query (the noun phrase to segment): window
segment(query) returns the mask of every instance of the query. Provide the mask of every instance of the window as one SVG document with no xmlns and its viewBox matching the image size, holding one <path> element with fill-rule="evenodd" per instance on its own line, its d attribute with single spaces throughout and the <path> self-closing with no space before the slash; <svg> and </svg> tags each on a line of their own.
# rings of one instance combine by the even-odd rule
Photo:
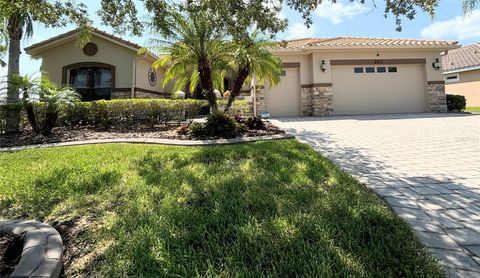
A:
<svg viewBox="0 0 480 278">
<path fill-rule="evenodd" d="M 386 67 L 377 67 L 377 73 L 385 73 L 386 71 Z"/>
<path fill-rule="evenodd" d="M 453 75 L 448 75 L 445 77 L 445 81 L 446 83 L 459 81 L 459 75 L 457 74 L 451 74 Z"/>
<path fill-rule="evenodd" d="M 375 68 L 373 67 L 367 67 L 365 69 L 367 74 L 368 73 L 374 73 L 375 72 Z"/>
<path fill-rule="evenodd" d="M 364 72 L 363 67 L 355 67 L 354 69 L 354 73 L 363 73 Z"/>
<path fill-rule="evenodd" d="M 284 70 L 281 71 L 281 76 L 286 76 L 286 71 Z"/>
<path fill-rule="evenodd" d="M 397 72 L 397 67 L 388 67 L 388 71 L 389 73 L 393 73 Z"/>
</svg>

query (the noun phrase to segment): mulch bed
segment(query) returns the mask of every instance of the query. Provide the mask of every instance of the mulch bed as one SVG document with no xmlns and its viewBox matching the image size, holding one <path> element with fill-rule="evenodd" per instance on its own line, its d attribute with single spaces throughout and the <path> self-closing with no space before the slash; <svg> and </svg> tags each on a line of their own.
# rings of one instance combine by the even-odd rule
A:
<svg viewBox="0 0 480 278">
<path fill-rule="evenodd" d="M 12 233 L 8 233 L 0 236 L 0 277 L 9 277 L 12 272 L 13 272 L 21 257 L 21 254 L 23 250 L 23 237 Z"/>
<path fill-rule="evenodd" d="M 0 147 L 6 147 L 32 145 L 65 142 L 102 139 L 129 138 L 146 138 L 169 139 L 190 140 L 201 139 L 199 140 L 214 139 L 220 139 L 222 138 L 211 137 L 193 138 L 189 136 L 177 134 L 176 130 L 180 125 L 166 125 L 153 127 L 143 126 L 121 127 L 116 127 L 108 129 L 102 129 L 90 126 L 68 127 L 56 127 L 49 136 L 37 135 L 33 135 L 29 129 L 16 134 L 0 135 Z M 265 121 L 266 129 L 262 130 L 246 130 L 238 137 L 251 137 L 280 134 L 285 132 L 267 121 Z"/>
</svg>

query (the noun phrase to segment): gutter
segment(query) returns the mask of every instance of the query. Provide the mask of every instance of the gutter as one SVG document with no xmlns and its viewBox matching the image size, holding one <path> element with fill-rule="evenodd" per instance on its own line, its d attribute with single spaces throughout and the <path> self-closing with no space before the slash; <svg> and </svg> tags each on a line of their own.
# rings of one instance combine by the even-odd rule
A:
<svg viewBox="0 0 480 278">
<path fill-rule="evenodd" d="M 443 74 L 446 75 L 444 74 L 449 74 L 463 72 L 475 70 L 480 70 L 480 65 L 475 65 L 477 66 L 472 66 L 463 68 L 450 70 L 448 71 L 444 71 Z"/>
</svg>

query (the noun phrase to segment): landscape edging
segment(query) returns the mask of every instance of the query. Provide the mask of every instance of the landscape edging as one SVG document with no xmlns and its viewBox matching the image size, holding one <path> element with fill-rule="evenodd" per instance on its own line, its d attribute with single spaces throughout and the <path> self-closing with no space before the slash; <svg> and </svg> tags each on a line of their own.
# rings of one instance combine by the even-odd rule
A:
<svg viewBox="0 0 480 278">
<path fill-rule="evenodd" d="M 68 146 L 74 146 L 96 144 L 124 143 L 143 144 L 153 144 L 177 146 L 203 146 L 218 145 L 235 144 L 259 141 L 264 140 L 276 140 L 281 139 L 294 138 L 294 136 L 289 134 L 278 134 L 274 135 L 270 135 L 253 137 L 245 137 L 229 139 L 196 140 L 161 139 L 151 138 L 126 138 L 104 139 L 98 139 L 79 141 L 73 141 L 53 143 L 33 145 L 6 147 L 0 148 L 0 152 L 6 152 L 40 148 L 44 148 Z"/>
<path fill-rule="evenodd" d="M 60 274 L 63 262 L 63 243 L 60 234 L 52 226 L 38 221 L 30 220 L 25 221 L 13 220 L 0 220 L 0 235 L 10 233 L 23 236 L 23 248 L 20 260 L 10 277 L 12 278 L 27 277 L 34 277 L 57 278 Z"/>
</svg>

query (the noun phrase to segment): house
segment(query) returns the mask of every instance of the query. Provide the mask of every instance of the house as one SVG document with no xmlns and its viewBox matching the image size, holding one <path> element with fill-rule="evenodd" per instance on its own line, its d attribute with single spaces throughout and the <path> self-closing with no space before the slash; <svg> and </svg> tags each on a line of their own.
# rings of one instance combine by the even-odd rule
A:
<svg viewBox="0 0 480 278">
<path fill-rule="evenodd" d="M 311 38 L 287 41 L 271 51 L 283 60 L 282 80 L 276 87 L 258 86 L 243 92 L 244 98 L 255 104 L 258 112 L 269 112 L 271 116 L 317 116 L 363 114 L 426 112 L 446 112 L 446 103 L 443 77 L 440 67 L 440 53 L 458 47 L 457 42 L 403 39 L 389 39 L 340 37 L 328 39 Z M 160 86 L 163 75 L 162 70 L 153 70 L 149 67 L 155 59 L 154 55 L 136 56 L 140 46 L 99 30 L 94 30 L 90 43 L 82 49 L 75 45 L 75 40 L 78 30 L 74 30 L 31 46 L 25 49 L 28 54 L 42 58 L 41 70 L 49 75 L 50 79 L 59 84 L 68 84 L 75 88 L 83 95 L 85 100 L 136 97 L 165 97 L 170 95 L 171 91 Z M 227 85 L 232 83 L 226 80 Z"/>
<path fill-rule="evenodd" d="M 265 89 L 264 102 L 260 101 L 266 111 L 275 116 L 310 116 L 394 113 L 447 112 L 442 71 L 440 69 L 440 53 L 458 47 L 457 42 L 407 39 L 365 38 L 339 37 L 327 39 L 309 38 L 288 41 L 272 51 L 282 59 L 284 67 L 282 80 L 277 87 Z"/>
<path fill-rule="evenodd" d="M 82 96 L 82 100 L 88 100 L 130 98 L 157 98 L 167 96 L 171 93 L 161 86 L 161 77 L 164 71 L 151 69 L 151 64 L 158 58 L 150 53 L 139 57 L 137 53 L 141 46 L 99 30 L 93 29 L 90 40 L 82 49 L 76 45 L 79 28 L 38 43 L 25 48 L 25 52 L 33 57 L 42 59 L 41 72 L 47 75 L 55 84 L 69 85 L 76 89 Z"/>
<path fill-rule="evenodd" d="M 448 51 L 442 58 L 442 67 L 444 71 L 445 89 L 447 94 L 463 95 L 466 99 L 467 107 L 480 107 L 480 43 L 466 46 L 456 49 Z"/>
</svg>

